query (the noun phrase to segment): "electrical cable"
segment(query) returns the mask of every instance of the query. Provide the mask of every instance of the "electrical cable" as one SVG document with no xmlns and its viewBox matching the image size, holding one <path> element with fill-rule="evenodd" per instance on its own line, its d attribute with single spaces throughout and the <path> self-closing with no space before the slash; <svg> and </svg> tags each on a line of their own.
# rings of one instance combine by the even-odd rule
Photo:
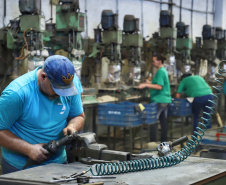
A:
<svg viewBox="0 0 226 185">
<path fill-rule="evenodd" d="M 28 53 L 28 45 L 25 34 L 28 29 L 31 29 L 32 31 L 32 28 L 28 28 L 24 30 L 23 35 L 23 39 L 24 37 L 25 45 Z M 23 57 L 22 58 L 23 54 L 23 51 L 24 47 L 22 47 L 21 51 L 20 56 L 15 58 L 15 59 L 20 60 L 22 60 L 28 56 L 28 54 Z"/>
<path fill-rule="evenodd" d="M 15 58 L 16 60 L 20 60 L 19 61 L 24 59 L 27 58 L 28 54 L 29 56 L 28 49 L 28 45 L 26 37 L 25 33 L 26 35 L 27 30 L 33 31 L 37 31 L 37 29 L 35 28 L 28 28 L 24 30 L 23 35 L 24 40 L 25 44 L 25 46 L 24 46 L 22 47 L 21 51 L 20 56 Z M 26 45 L 27 53 L 27 55 L 23 56 L 23 51 Z"/>
<path fill-rule="evenodd" d="M 218 103 L 221 92 L 223 88 L 224 81 L 224 77 L 223 73 L 226 73 L 226 71 L 223 66 L 226 65 L 226 60 L 223 60 L 218 66 L 218 71 L 215 75 L 220 77 L 215 79 L 218 84 L 217 86 L 213 86 L 213 90 L 217 93 L 212 92 L 213 98 L 214 96 L 213 100 L 207 100 L 212 103 L 211 107 L 206 106 L 210 111 L 210 113 L 204 112 L 203 114 L 208 116 L 209 118 L 200 117 L 205 123 L 199 122 L 197 128 L 196 126 L 197 131 L 194 131 L 194 133 L 182 149 L 169 156 L 165 156 L 156 158 L 141 159 L 137 160 L 126 161 L 107 163 L 96 164 L 90 167 L 88 171 L 89 171 L 95 176 L 111 175 L 118 174 L 148 170 L 167 167 L 173 166 L 180 163 L 189 157 L 193 151 L 194 151 L 201 141 L 203 137 L 212 116 L 210 116 L 214 113 Z"/>
</svg>

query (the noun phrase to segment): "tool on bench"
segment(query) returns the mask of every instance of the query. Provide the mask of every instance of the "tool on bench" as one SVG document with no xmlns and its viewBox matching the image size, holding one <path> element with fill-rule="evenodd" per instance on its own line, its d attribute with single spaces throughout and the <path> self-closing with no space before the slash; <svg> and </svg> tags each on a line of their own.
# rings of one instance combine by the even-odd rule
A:
<svg viewBox="0 0 226 185">
<path fill-rule="evenodd" d="M 66 182 L 70 181 L 77 180 L 78 183 L 88 183 L 89 181 L 89 179 L 114 179 L 117 177 L 113 176 L 82 176 L 88 172 L 89 171 L 84 171 L 81 173 L 68 176 L 64 176 L 60 178 L 53 178 L 53 180 L 49 182 L 53 183 L 62 182 Z"/>
<path fill-rule="evenodd" d="M 159 156 L 168 156 L 172 154 L 172 151 L 171 153 L 173 146 L 175 146 L 181 144 L 187 141 L 188 139 L 188 137 L 186 136 L 184 136 L 178 139 L 173 142 L 163 142 L 159 144 L 157 148 Z"/>
</svg>

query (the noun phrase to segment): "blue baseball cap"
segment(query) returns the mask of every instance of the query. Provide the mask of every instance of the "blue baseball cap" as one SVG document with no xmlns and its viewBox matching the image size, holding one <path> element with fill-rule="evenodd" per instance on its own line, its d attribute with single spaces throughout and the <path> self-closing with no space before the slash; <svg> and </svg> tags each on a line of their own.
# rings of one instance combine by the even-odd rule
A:
<svg viewBox="0 0 226 185">
<path fill-rule="evenodd" d="M 60 96 L 72 96 L 78 94 L 78 92 L 73 82 L 75 71 L 74 67 L 71 61 L 66 57 L 59 55 L 54 55 L 49 57 L 45 60 L 44 67 L 44 71 L 46 74 L 51 83 L 52 87 L 56 94 L 57 94 Z"/>
</svg>

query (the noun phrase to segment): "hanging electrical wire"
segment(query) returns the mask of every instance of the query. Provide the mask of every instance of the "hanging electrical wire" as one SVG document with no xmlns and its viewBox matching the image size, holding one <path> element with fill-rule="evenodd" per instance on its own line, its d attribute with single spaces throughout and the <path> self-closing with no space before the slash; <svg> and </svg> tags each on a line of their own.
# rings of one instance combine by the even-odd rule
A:
<svg viewBox="0 0 226 185">
<path fill-rule="evenodd" d="M 30 31 L 34 30 L 32 28 L 28 28 L 24 30 L 23 35 L 24 40 L 25 44 L 25 46 L 22 47 L 20 54 L 20 56 L 15 58 L 17 60 L 23 60 L 24 59 L 29 55 L 28 50 L 28 45 L 26 37 L 26 34 L 27 30 L 32 30 Z M 27 54 L 28 55 L 23 56 L 24 54 L 24 48 L 26 45 Z"/>
</svg>

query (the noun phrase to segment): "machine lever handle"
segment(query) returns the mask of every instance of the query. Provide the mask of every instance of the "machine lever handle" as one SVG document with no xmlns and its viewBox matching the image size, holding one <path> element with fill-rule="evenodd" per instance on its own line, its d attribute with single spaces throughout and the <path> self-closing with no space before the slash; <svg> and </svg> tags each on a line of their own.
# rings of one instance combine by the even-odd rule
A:
<svg viewBox="0 0 226 185">
<path fill-rule="evenodd" d="M 178 139 L 173 142 L 172 143 L 171 145 L 172 147 L 183 143 L 187 141 L 188 139 L 188 137 L 186 136 L 184 136 Z"/>
</svg>

